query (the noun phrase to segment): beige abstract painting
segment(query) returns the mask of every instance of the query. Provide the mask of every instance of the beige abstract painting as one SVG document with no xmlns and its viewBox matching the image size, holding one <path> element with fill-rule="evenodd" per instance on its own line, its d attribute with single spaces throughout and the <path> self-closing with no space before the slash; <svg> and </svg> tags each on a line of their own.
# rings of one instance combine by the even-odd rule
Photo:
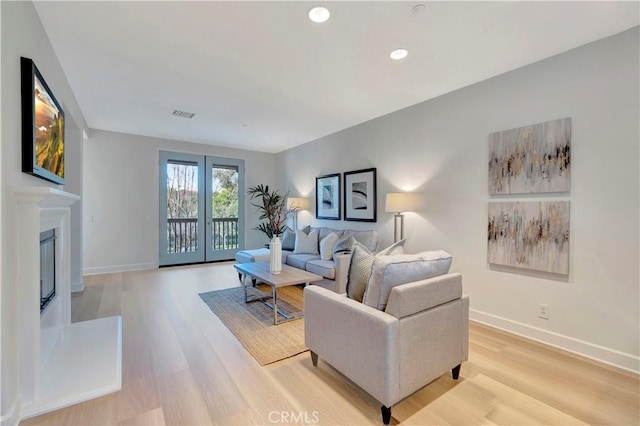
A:
<svg viewBox="0 0 640 426">
<path fill-rule="evenodd" d="M 569 274 L 569 239 L 570 205 L 569 201 L 537 201 L 533 202 L 489 202 L 488 215 L 488 263 L 565 275 Z"/>
</svg>

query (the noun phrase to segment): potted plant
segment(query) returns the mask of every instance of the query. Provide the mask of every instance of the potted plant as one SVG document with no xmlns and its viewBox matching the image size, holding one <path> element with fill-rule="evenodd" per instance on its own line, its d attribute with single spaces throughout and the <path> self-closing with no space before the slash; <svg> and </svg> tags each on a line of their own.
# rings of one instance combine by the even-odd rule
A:
<svg viewBox="0 0 640 426">
<path fill-rule="evenodd" d="M 289 213 L 286 207 L 286 202 L 288 193 L 282 195 L 276 190 L 270 191 L 269 186 L 261 184 L 250 188 L 246 191 L 251 199 L 258 199 L 261 203 L 250 203 L 257 208 L 260 215 L 259 220 L 267 219 L 263 222 L 253 229 L 263 232 L 270 239 L 270 272 L 275 274 L 280 273 L 282 266 L 282 247 L 280 237 L 286 228 L 286 220 Z"/>
</svg>

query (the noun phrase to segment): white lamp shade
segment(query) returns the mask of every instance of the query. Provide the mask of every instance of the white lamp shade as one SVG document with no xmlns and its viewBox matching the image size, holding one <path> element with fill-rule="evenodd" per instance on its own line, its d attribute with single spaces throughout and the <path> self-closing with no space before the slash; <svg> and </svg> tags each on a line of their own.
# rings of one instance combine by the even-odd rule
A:
<svg viewBox="0 0 640 426">
<path fill-rule="evenodd" d="M 419 194 L 415 193 L 386 193 L 385 212 L 407 212 L 416 211 L 420 210 L 420 198 Z"/>
<path fill-rule="evenodd" d="M 287 200 L 287 209 L 290 210 L 296 210 L 294 211 L 304 210 L 308 209 L 309 202 L 308 198 L 294 197 L 288 197 Z"/>
</svg>

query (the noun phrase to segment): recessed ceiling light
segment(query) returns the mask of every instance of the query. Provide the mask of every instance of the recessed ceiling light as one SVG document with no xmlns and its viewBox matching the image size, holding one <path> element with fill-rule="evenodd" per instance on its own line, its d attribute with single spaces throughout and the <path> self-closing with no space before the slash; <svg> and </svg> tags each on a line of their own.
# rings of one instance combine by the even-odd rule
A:
<svg viewBox="0 0 640 426">
<path fill-rule="evenodd" d="M 310 20 L 316 23 L 321 23 L 325 22 L 329 19 L 330 15 L 330 11 L 326 8 L 322 6 L 316 6 L 309 10 L 308 15 Z"/>
<path fill-rule="evenodd" d="M 404 58 L 408 55 L 408 51 L 405 49 L 396 49 L 389 53 L 390 58 L 395 60 L 399 60 Z"/>
</svg>

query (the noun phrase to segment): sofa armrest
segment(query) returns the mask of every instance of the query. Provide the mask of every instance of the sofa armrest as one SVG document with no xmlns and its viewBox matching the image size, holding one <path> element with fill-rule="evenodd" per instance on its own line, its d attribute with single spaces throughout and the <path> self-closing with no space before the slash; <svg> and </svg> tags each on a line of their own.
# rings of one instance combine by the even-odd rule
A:
<svg viewBox="0 0 640 426">
<path fill-rule="evenodd" d="M 452 273 L 443 275 L 394 287 L 391 291 L 385 312 L 397 318 L 402 318 L 434 307 L 462 297 L 462 276 L 458 273 Z"/>
<path fill-rule="evenodd" d="M 351 253 L 343 253 L 341 254 L 337 254 L 334 256 L 335 268 L 335 292 L 339 294 L 346 293 L 346 286 L 348 277 L 348 273 L 351 259 Z"/>
<path fill-rule="evenodd" d="M 305 345 L 385 405 L 397 400 L 399 392 L 398 371 L 397 367 L 399 360 L 399 320 L 395 317 L 351 299 L 342 294 L 338 294 L 318 286 L 307 286 L 304 291 L 304 313 Z"/>
</svg>

